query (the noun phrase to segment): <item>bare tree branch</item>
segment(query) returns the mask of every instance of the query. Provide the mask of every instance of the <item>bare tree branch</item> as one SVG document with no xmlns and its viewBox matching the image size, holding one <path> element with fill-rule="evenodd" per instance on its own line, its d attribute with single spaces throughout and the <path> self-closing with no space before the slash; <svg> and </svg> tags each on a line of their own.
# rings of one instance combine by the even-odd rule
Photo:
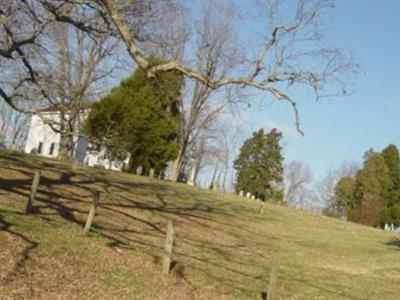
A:
<svg viewBox="0 0 400 300">
<path fill-rule="evenodd" d="M 173 12 L 174 1 L 162 1 L 78 0 L 35 0 L 31 1 L 18 1 L 7 5 L 1 16 L 1 23 L 5 33 L 0 33 L 0 58 L 16 61 L 24 68 L 27 75 L 16 80 L 15 85 L 6 87 L 0 85 L 0 96 L 13 106 L 12 102 L 24 96 L 20 90 L 23 85 L 46 99 L 40 78 L 35 77 L 35 51 L 40 45 L 40 38 L 45 30 L 56 22 L 69 24 L 88 34 L 94 39 L 106 36 L 118 37 L 125 45 L 129 54 L 140 68 L 144 69 L 151 78 L 160 72 L 176 70 L 211 90 L 219 90 L 233 85 L 243 88 L 250 88 L 267 93 L 279 101 L 285 101 L 293 108 L 296 129 L 302 133 L 299 112 L 297 105 L 298 99 L 291 94 L 291 88 L 295 86 L 313 90 L 317 99 L 330 95 L 346 95 L 351 92 L 351 82 L 359 67 L 357 63 L 342 50 L 331 44 L 324 36 L 323 19 L 325 11 L 332 7 L 332 2 L 327 0 L 287 2 L 274 0 L 259 3 L 254 18 L 247 18 L 246 25 L 253 23 L 268 29 L 249 41 L 250 35 L 243 36 L 244 29 L 235 28 L 235 23 L 228 29 L 237 33 L 244 49 L 244 57 L 230 68 L 223 76 L 213 76 L 213 68 L 219 67 L 221 60 L 216 64 L 208 63 L 201 67 L 184 58 L 183 48 L 173 49 L 166 45 L 166 41 L 159 41 L 157 28 L 167 25 L 162 13 L 168 9 L 168 13 Z M 166 50 L 164 54 L 169 60 L 159 65 L 154 66 L 149 64 L 150 45 L 162 47 L 163 43 Z M 35 29 L 23 37 L 21 29 L 25 23 L 18 14 L 28 16 Z M 170 31 L 170 40 L 182 41 L 188 37 L 190 29 L 174 36 Z M 10 25 L 12 15 L 16 21 L 13 28 L 18 28 L 18 37 Z M 256 57 L 251 57 L 251 49 L 256 49 Z M 218 51 L 218 48 L 213 49 L 216 39 L 211 45 L 211 51 Z M 193 20 L 191 28 L 195 27 L 197 21 Z M 216 7 L 218 2 L 209 2 Z M 172 22 L 173 16 L 166 22 Z"/>
</svg>

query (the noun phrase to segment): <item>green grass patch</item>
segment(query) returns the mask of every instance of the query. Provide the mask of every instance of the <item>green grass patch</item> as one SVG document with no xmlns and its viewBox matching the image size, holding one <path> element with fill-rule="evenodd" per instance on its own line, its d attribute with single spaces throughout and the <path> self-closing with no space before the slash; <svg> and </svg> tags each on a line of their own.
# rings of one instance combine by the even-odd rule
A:
<svg viewBox="0 0 400 300">
<path fill-rule="evenodd" d="M 265 204 L 264 214 L 260 214 L 261 204 L 245 198 L 128 174 L 81 167 L 75 168 L 55 160 L 0 151 L 0 295 L 13 298 L 110 299 L 259 299 L 262 292 L 267 291 L 272 264 L 277 263 L 277 278 L 273 299 L 374 299 L 397 300 L 400 294 L 400 238 L 394 234 L 342 221 L 293 210 L 287 207 Z M 174 219 L 176 236 L 173 259 L 175 264 L 169 277 L 161 273 L 161 268 L 166 226 L 169 218 Z M 39 208 L 37 214 L 25 215 L 23 211 L 30 188 L 31 175 L 34 168 L 41 168 L 43 176 L 38 193 L 40 199 L 33 204 Z M 83 237 L 82 230 L 95 191 L 101 191 L 101 198 L 91 233 Z"/>
</svg>

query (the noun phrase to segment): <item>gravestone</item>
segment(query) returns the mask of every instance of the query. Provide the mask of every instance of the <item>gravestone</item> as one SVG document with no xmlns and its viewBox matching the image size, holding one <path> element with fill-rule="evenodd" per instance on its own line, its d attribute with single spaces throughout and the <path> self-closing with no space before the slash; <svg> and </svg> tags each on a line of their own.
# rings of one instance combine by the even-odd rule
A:
<svg viewBox="0 0 400 300">
<path fill-rule="evenodd" d="M 143 169 L 143 168 L 141 165 L 137 167 L 136 172 L 137 175 L 142 175 Z"/>
<path fill-rule="evenodd" d="M 79 137 L 76 143 L 77 143 L 76 149 L 74 155 L 74 160 L 80 163 L 83 163 L 87 153 L 88 145 L 88 141 L 82 137 Z"/>
<path fill-rule="evenodd" d="M 149 172 L 149 177 L 154 178 L 155 171 L 154 168 L 151 168 Z"/>
<path fill-rule="evenodd" d="M 244 195 L 244 193 L 242 189 L 239 193 L 239 196 L 243 197 Z"/>
</svg>

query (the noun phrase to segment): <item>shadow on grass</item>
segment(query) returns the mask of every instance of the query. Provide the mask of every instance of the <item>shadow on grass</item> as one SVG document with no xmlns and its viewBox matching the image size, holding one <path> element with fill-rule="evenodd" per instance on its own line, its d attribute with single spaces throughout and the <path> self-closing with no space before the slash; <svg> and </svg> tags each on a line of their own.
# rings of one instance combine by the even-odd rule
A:
<svg viewBox="0 0 400 300">
<path fill-rule="evenodd" d="M 30 252 L 36 248 L 37 248 L 39 244 L 37 242 L 30 239 L 21 233 L 17 232 L 18 231 L 12 229 L 13 224 L 5 220 L 4 215 L 0 212 L 0 230 L 7 233 L 16 238 L 22 240 L 26 244 L 22 252 L 18 253 L 17 259 L 15 261 L 13 267 L 7 274 L 3 275 L 2 282 L 3 284 L 7 284 L 12 281 L 14 277 L 19 275 L 22 271 L 24 265 L 30 258 Z"/>
<path fill-rule="evenodd" d="M 92 233 L 108 240 L 107 245 L 112 248 L 116 247 L 136 251 L 142 251 L 156 259 L 163 254 L 166 220 L 171 217 L 178 220 L 180 224 L 184 223 L 202 227 L 208 230 L 218 230 L 239 238 L 238 231 L 246 232 L 246 236 L 251 236 L 252 232 L 245 228 L 236 228 L 232 234 L 234 225 L 225 219 L 216 216 L 234 217 L 228 210 L 224 210 L 224 206 L 232 205 L 229 201 L 219 204 L 212 205 L 192 191 L 179 191 L 165 184 L 158 183 L 154 180 L 148 182 L 109 179 L 98 174 L 78 174 L 74 171 L 55 167 L 47 169 L 48 165 L 42 162 L 37 164 L 32 164 L 33 168 L 46 168 L 41 177 L 37 195 L 34 204 L 37 209 L 36 216 L 51 224 L 57 216 L 68 222 L 83 226 L 91 203 L 94 191 L 102 191 L 102 196 L 92 228 Z M 240 267 L 233 267 L 229 264 L 250 265 L 256 268 L 256 264 L 246 260 L 234 260 L 229 252 L 224 250 L 220 245 L 197 243 L 195 236 L 188 239 L 182 238 L 182 242 L 186 243 L 192 247 L 213 253 L 210 258 L 205 258 L 188 250 L 177 252 L 178 257 L 173 272 L 179 277 L 186 280 L 186 265 L 179 258 L 185 257 L 200 264 L 196 269 L 212 278 L 218 279 L 220 283 L 243 293 L 254 294 L 254 290 L 246 290 L 239 288 L 240 278 L 220 278 L 212 274 L 209 270 L 209 266 L 254 280 L 262 280 L 251 274 L 240 271 Z M 19 165 L 8 164 L 0 168 L 21 174 L 12 178 L 0 178 L 0 189 L 10 194 L 16 194 L 22 199 L 27 199 L 29 195 L 33 174 L 24 168 L 22 163 L 23 157 L 18 157 L 13 161 Z M 17 272 L 29 256 L 30 251 L 37 247 L 37 243 L 10 229 L 12 225 L 2 220 L 3 228 L 25 240 L 28 245 L 24 250 L 13 272 Z M 144 212 L 158 217 L 156 219 L 141 217 Z M 17 213 L 11 210 L 7 213 Z M 259 246 L 268 246 L 264 244 Z"/>
<path fill-rule="evenodd" d="M 400 237 L 399 239 L 395 239 L 391 241 L 386 243 L 386 245 L 392 246 L 398 248 L 399 251 L 400 249 Z"/>
<path fill-rule="evenodd" d="M 285 272 L 284 276 L 292 281 L 297 282 L 301 284 L 312 288 L 325 294 L 332 295 L 337 299 L 365 300 L 369 300 L 370 298 L 361 297 L 354 295 L 350 294 L 350 292 L 343 292 L 349 290 L 351 286 L 338 285 L 337 282 L 331 281 L 324 281 L 323 284 L 318 284 L 321 283 L 319 278 L 297 278 L 290 274 L 286 273 Z"/>
<path fill-rule="evenodd" d="M 262 290 L 255 290 L 254 286 L 266 286 L 270 270 L 259 261 L 268 261 L 268 254 L 254 254 L 248 253 L 239 257 L 232 254 L 232 248 L 243 253 L 252 249 L 271 249 L 271 237 L 267 238 L 263 234 L 245 226 L 237 226 L 236 220 L 242 212 L 253 218 L 251 208 L 240 205 L 232 207 L 232 201 L 224 201 L 213 203 L 207 199 L 206 193 L 202 198 L 192 190 L 178 190 L 167 184 L 151 180 L 147 182 L 140 180 L 132 181 L 133 177 L 96 170 L 72 170 L 65 164 L 35 158 L 26 166 L 27 158 L 21 155 L 8 155 L 6 165 L 1 164 L 1 169 L 21 173 L 18 178 L 0 178 L 0 189 L 11 194 L 16 194 L 24 199 L 28 197 L 32 180 L 33 167 L 45 170 L 40 181 L 37 197 L 34 204 L 38 209 L 37 216 L 50 223 L 60 219 L 83 227 L 95 191 L 101 191 L 102 195 L 91 230 L 93 234 L 106 239 L 108 247 L 146 253 L 157 261 L 163 252 L 166 220 L 173 217 L 179 225 L 191 228 L 201 228 L 206 234 L 225 235 L 229 237 L 229 243 L 218 240 L 205 241 L 195 232 L 180 236 L 178 228 L 176 240 L 186 247 L 177 247 L 175 265 L 171 270 L 185 280 L 192 269 L 221 284 L 243 295 L 247 295 L 251 298 L 259 297 Z M 0 215 L 0 228 L 22 239 L 27 244 L 11 274 L 15 274 L 29 257 L 30 253 L 38 244 L 12 229 L 12 225 Z M 293 279 L 323 291 L 352 299 L 361 299 L 340 293 L 334 289 L 320 287 L 304 279 Z"/>
</svg>

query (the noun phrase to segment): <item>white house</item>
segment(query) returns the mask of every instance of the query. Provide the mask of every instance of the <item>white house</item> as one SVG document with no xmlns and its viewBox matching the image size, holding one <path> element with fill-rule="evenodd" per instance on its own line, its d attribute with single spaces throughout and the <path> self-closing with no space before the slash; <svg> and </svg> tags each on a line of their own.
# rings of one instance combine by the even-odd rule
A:
<svg viewBox="0 0 400 300">
<path fill-rule="evenodd" d="M 56 123 L 60 121 L 60 112 L 56 106 L 40 110 L 40 115 L 36 114 L 31 117 L 29 129 L 24 149 L 25 153 L 36 153 L 36 154 L 48 157 L 57 157 L 59 152 L 60 140 L 60 134 L 54 131 L 47 123 L 52 122 Z M 74 139 L 75 148 L 73 151 L 73 156 L 74 160 L 89 166 L 100 166 L 106 169 L 119 170 L 119 171 L 123 169 L 124 165 L 128 163 L 129 157 L 124 161 L 111 161 L 105 157 L 105 148 L 100 151 L 91 150 L 90 143 L 84 138 L 76 136 Z M 87 117 L 90 110 L 90 106 L 88 106 L 82 109 L 81 118 L 83 120 Z"/>
<path fill-rule="evenodd" d="M 58 155 L 60 139 L 60 134 L 53 131 L 50 126 L 45 124 L 42 119 L 42 118 L 37 115 L 32 115 L 25 145 L 25 153 L 36 153 L 44 156 L 53 157 L 57 157 Z M 43 116 L 47 119 L 55 122 L 59 120 L 59 113 L 53 112 L 43 112 Z"/>
</svg>

